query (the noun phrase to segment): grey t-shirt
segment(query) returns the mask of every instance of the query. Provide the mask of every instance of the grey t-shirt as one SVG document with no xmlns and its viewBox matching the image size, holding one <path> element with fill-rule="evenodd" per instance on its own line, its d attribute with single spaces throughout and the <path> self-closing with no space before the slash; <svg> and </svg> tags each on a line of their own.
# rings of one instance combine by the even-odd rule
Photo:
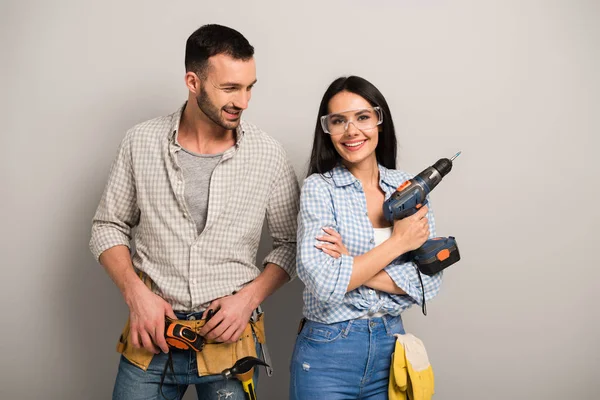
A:
<svg viewBox="0 0 600 400">
<path fill-rule="evenodd" d="M 185 187 L 184 193 L 188 209 L 192 217 L 196 224 L 198 234 L 200 234 L 205 226 L 208 208 L 210 182 L 212 174 L 216 166 L 222 157 L 222 153 L 216 154 L 198 154 L 182 148 L 183 151 L 178 152 L 178 160 L 183 172 L 184 183 Z"/>
</svg>

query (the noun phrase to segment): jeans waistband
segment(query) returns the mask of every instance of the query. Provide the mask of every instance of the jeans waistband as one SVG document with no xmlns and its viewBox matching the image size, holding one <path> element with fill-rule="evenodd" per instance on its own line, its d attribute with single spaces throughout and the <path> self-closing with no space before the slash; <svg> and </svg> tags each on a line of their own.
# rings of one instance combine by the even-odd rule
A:
<svg viewBox="0 0 600 400">
<path fill-rule="evenodd" d="M 335 323 L 327 324 L 306 319 L 306 324 L 311 325 L 320 325 L 335 326 L 342 330 L 346 336 L 351 330 L 358 331 L 373 331 L 384 330 L 389 333 L 392 332 L 391 326 L 392 327 L 399 323 L 402 324 L 402 320 L 401 315 L 395 316 L 387 314 L 380 317 L 365 319 L 354 319 Z"/>
</svg>

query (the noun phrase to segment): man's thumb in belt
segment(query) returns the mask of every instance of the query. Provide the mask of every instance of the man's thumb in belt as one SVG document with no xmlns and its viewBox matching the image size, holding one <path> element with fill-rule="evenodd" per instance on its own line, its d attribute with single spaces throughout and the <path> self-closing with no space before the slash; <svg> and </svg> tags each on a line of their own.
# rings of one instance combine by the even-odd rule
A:
<svg viewBox="0 0 600 400">
<path fill-rule="evenodd" d="M 177 318 L 170 304 L 168 304 L 165 300 L 165 315 L 173 319 L 177 319 Z"/>
</svg>

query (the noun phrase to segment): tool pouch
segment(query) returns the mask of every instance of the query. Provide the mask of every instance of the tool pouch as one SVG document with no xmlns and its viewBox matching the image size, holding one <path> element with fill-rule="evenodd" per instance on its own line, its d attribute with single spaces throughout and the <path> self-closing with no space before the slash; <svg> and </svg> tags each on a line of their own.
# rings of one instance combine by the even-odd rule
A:
<svg viewBox="0 0 600 400">
<path fill-rule="evenodd" d="M 120 353 L 133 364 L 146 371 L 154 355 L 154 353 L 148 351 L 144 348 L 136 348 L 129 342 L 130 324 L 129 317 L 117 344 L 117 352 Z M 152 281 L 149 276 L 140 271 L 138 275 L 149 289 L 152 290 Z"/>
<path fill-rule="evenodd" d="M 199 376 L 219 374 L 226 369 L 231 367 L 238 360 L 244 357 L 249 356 L 257 357 L 255 337 L 259 344 L 265 343 L 264 322 L 264 313 L 260 313 L 256 321 L 250 321 L 244 330 L 240 338 L 234 343 L 215 343 L 210 341 L 206 342 L 202 351 L 197 353 L 197 363 Z"/>
<path fill-rule="evenodd" d="M 239 339 L 234 343 L 220 343 L 208 341 L 205 344 L 202 351 L 196 353 L 198 372 L 199 376 L 219 374 L 224 370 L 231 367 L 237 360 L 246 356 L 250 356 L 257 357 L 255 337 L 257 342 L 262 344 L 265 343 L 264 313 L 259 313 L 255 319 L 250 321 L 247 325 Z M 136 348 L 129 342 L 130 321 L 128 319 L 117 345 L 117 351 L 133 364 L 146 371 L 152 360 L 154 353 L 150 352 L 143 348 Z M 205 320 L 177 320 L 177 322 L 192 329 L 194 332 L 198 333 L 201 327 L 205 325 Z M 147 277 L 144 281 L 150 288 L 151 282 Z"/>
<path fill-rule="evenodd" d="M 117 345 L 117 352 L 121 353 L 125 358 L 133 364 L 142 369 L 146 371 L 154 355 L 154 353 L 148 351 L 144 348 L 136 348 L 131 344 L 129 340 L 130 323 L 129 317 L 124 328 Z"/>
</svg>

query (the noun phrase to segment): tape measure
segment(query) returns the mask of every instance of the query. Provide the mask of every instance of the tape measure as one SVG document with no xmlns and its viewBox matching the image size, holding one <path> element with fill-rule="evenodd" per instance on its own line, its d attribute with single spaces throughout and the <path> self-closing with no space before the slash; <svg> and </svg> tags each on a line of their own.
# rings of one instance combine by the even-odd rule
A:
<svg viewBox="0 0 600 400">
<path fill-rule="evenodd" d="M 166 341 L 170 347 L 185 350 L 191 349 L 197 351 L 202 351 L 205 341 L 203 337 L 199 335 L 190 328 L 179 323 L 175 320 L 165 316 L 165 337 Z"/>
</svg>

